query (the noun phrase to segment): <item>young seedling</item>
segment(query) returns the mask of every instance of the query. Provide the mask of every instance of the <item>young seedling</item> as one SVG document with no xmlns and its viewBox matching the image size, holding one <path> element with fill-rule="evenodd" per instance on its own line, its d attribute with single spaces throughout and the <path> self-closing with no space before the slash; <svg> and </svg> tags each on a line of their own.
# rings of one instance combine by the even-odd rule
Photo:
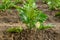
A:
<svg viewBox="0 0 60 40">
<path fill-rule="evenodd" d="M 14 27 L 7 29 L 7 32 L 14 33 L 18 33 L 22 32 L 23 28 L 21 27 Z"/>
<path fill-rule="evenodd" d="M 12 0 L 2 0 L 2 4 L 0 4 L 0 10 L 4 10 L 8 9 L 12 7 L 14 7 L 14 3 L 12 2 L 10 1 Z"/>
<path fill-rule="evenodd" d="M 48 4 L 50 10 L 56 10 L 60 9 L 60 0 L 53 0 L 55 1 L 51 0 L 42 0 Z"/>
<path fill-rule="evenodd" d="M 44 24 L 42 23 L 47 19 L 47 15 L 41 11 L 37 9 L 37 7 L 35 1 L 36 0 L 26 0 L 25 4 L 23 5 L 24 6 L 19 9 L 17 9 L 19 13 L 20 19 L 22 22 L 26 23 L 27 27 L 30 29 L 35 28 L 33 27 L 37 27 L 35 25 L 38 21 L 40 24 Z"/>
<path fill-rule="evenodd" d="M 9 6 L 11 2 L 10 0 L 3 0 L 1 5 L 3 6 L 2 9 L 7 9 Z"/>
</svg>

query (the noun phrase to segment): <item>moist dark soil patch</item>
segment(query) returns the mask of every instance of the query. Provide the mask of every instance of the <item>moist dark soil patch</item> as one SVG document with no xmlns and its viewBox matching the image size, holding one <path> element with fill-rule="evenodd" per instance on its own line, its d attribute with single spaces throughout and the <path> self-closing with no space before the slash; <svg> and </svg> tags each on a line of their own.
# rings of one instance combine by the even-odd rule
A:
<svg viewBox="0 0 60 40">
<path fill-rule="evenodd" d="M 60 34 L 56 33 L 54 30 L 50 29 L 43 30 L 39 30 L 33 29 L 35 30 L 25 30 L 20 33 L 11 33 L 3 32 L 4 36 L 3 35 L 3 40 L 4 38 L 8 39 L 12 37 L 13 40 L 56 40 L 60 40 L 60 39 L 58 36 L 59 34 L 60 36 Z M 59 38 L 59 39 L 58 39 L 58 38 Z"/>
<path fill-rule="evenodd" d="M 25 30 L 25 31 L 21 33 L 21 40 L 56 40 L 55 36 L 56 37 L 57 36 L 57 32 L 56 34 L 53 30 Z"/>
</svg>

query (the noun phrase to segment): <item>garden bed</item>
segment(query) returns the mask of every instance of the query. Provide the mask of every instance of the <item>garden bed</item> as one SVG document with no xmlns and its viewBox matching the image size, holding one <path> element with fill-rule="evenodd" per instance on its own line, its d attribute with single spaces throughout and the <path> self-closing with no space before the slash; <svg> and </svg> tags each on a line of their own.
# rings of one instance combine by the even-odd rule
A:
<svg viewBox="0 0 60 40">
<path fill-rule="evenodd" d="M 51 23 L 55 25 L 56 26 L 48 29 L 39 30 L 37 29 L 32 29 L 30 30 L 25 28 L 27 28 L 26 25 L 21 22 L 17 11 L 14 9 L 6 10 L 4 11 L 0 11 L 0 40 L 60 40 L 60 19 L 53 16 L 55 16 L 55 13 L 59 12 L 60 10 L 52 10 L 52 11 L 48 9 L 48 5 L 43 3 L 44 2 L 39 2 L 41 1 L 37 2 L 38 9 L 42 10 L 44 13 L 48 15 L 48 18 L 45 23 L 47 24 Z M 21 26 L 25 29 L 20 33 L 12 33 L 6 32 L 6 28 L 7 29 L 11 27 L 18 27 L 16 26 Z"/>
<path fill-rule="evenodd" d="M 59 40 L 60 38 L 59 36 L 60 34 L 56 33 L 54 30 L 50 29 L 43 30 L 39 30 L 33 29 L 35 30 L 25 30 L 20 33 L 9 33 L 4 31 L 4 32 L 1 33 L 3 34 L 0 34 L 1 35 L 0 40 Z"/>
</svg>

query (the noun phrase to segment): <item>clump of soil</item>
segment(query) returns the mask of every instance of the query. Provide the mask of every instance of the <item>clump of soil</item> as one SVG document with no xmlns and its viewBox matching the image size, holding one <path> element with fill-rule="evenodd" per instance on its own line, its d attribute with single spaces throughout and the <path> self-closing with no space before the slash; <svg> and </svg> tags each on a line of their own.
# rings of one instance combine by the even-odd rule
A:
<svg viewBox="0 0 60 40">
<path fill-rule="evenodd" d="M 51 29 L 47 29 L 49 30 L 27 30 L 23 31 L 20 35 L 21 35 L 21 39 L 19 40 L 56 40 L 57 39 L 56 36 L 57 38 L 57 33 L 56 33 Z"/>
<path fill-rule="evenodd" d="M 9 40 L 60 40 L 60 34 L 58 33 L 54 30 L 49 28 L 50 29 L 40 30 L 36 29 L 28 30 L 30 29 L 25 29 L 20 33 L 11 33 L 4 31 L 0 31 L 1 32 L 0 35 L 0 39 L 2 40 L 6 40 L 4 39 Z"/>
</svg>

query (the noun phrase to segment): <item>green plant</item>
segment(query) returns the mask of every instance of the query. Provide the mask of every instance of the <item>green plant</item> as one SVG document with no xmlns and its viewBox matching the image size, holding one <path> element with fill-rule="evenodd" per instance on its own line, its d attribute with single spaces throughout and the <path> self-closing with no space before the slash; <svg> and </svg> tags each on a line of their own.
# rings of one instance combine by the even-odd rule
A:
<svg viewBox="0 0 60 40">
<path fill-rule="evenodd" d="M 0 6 L 0 9 L 7 9 L 9 4 L 10 4 L 10 0 L 2 0 L 2 4 L 0 4 L 1 8 Z"/>
<path fill-rule="evenodd" d="M 44 4 L 45 3 L 46 3 L 50 1 L 51 0 L 42 0 Z"/>
<path fill-rule="evenodd" d="M 2 0 L 2 4 L 0 4 L 0 10 L 4 10 L 9 9 L 13 7 L 15 7 L 16 2 L 19 3 L 17 2 L 21 0 L 16 0 L 13 2 L 10 0 Z M 16 6 L 17 6 L 17 5 L 16 4 Z"/>
<path fill-rule="evenodd" d="M 49 7 L 49 9 L 54 10 L 56 9 L 60 9 L 60 0 L 42 0 L 47 3 Z"/>
<path fill-rule="evenodd" d="M 26 1 L 23 6 L 24 7 L 19 8 L 21 9 L 16 9 L 18 10 L 21 21 L 24 21 L 22 22 L 26 23 L 27 27 L 30 29 L 35 28 L 33 27 L 37 27 L 34 25 L 38 22 L 42 25 L 43 25 L 43 22 L 48 18 L 46 14 L 41 11 L 37 9 L 37 7 L 35 3 L 35 0 L 26 0 Z M 43 27 L 44 26 L 42 26 L 42 27 Z"/>
<path fill-rule="evenodd" d="M 44 26 L 42 27 L 44 28 L 38 28 L 41 29 L 45 29 L 54 27 L 54 25 L 52 24 L 48 24 Z"/>
<path fill-rule="evenodd" d="M 22 7 L 20 6 L 15 5 L 15 3 L 11 3 L 11 1 L 10 0 L 6 0 L 2 2 L 4 3 L 2 5 L 4 6 L 2 6 L 4 10 L 10 8 L 12 6 L 16 8 L 19 13 L 20 19 L 20 20 L 26 24 L 29 29 L 31 29 L 37 26 L 35 25 L 38 21 L 40 24 L 39 28 L 41 29 L 45 27 L 44 26 L 43 24 L 46 20 L 48 18 L 47 15 L 40 10 L 38 10 L 35 2 L 37 0 L 28 0 L 24 1 L 24 3 Z M 7 31 L 9 32 L 18 32 L 21 31 L 17 28 L 11 28 Z M 17 31 L 17 30 L 18 30 L 19 31 Z"/>
<path fill-rule="evenodd" d="M 24 30 L 20 27 L 14 27 L 7 29 L 7 32 L 14 33 L 18 32 L 17 33 L 23 32 L 21 31 Z"/>
<path fill-rule="evenodd" d="M 60 18 L 60 12 L 59 12 L 55 14 L 55 18 L 56 17 Z"/>
<path fill-rule="evenodd" d="M 22 0 L 14 0 L 15 4 L 22 3 Z"/>
</svg>

